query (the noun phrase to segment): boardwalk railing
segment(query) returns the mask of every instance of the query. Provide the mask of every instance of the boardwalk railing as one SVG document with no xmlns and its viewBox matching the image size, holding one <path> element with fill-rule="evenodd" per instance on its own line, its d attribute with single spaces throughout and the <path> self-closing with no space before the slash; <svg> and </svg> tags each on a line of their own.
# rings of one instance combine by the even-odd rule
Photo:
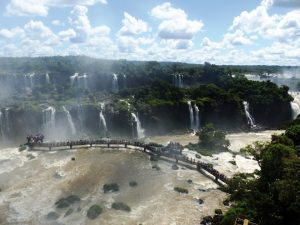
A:
<svg viewBox="0 0 300 225">
<path fill-rule="evenodd" d="M 102 140 L 82 140 L 74 141 L 56 142 L 36 143 L 32 143 L 28 144 L 31 151 L 37 150 L 41 148 L 45 148 L 51 150 L 56 148 L 67 147 L 71 149 L 76 146 L 87 146 L 92 147 L 96 145 L 104 145 L 109 148 L 113 146 L 124 146 L 124 148 L 133 147 L 137 147 L 141 150 L 148 153 L 157 155 L 162 156 L 176 160 L 176 162 L 180 161 L 186 163 L 196 166 L 197 170 L 200 172 L 204 171 L 208 173 L 213 176 L 216 181 L 221 181 L 226 184 L 228 182 L 228 178 L 223 174 L 214 169 L 212 165 L 185 156 L 179 153 L 180 152 L 174 153 L 175 152 L 170 153 L 170 151 L 166 151 L 164 147 L 158 147 L 153 145 L 138 141 L 118 140 L 106 140 L 100 139 Z"/>
</svg>

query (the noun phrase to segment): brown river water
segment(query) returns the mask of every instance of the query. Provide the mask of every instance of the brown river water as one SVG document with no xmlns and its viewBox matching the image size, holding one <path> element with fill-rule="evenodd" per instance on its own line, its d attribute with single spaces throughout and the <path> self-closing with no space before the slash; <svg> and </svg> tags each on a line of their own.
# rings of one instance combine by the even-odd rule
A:
<svg viewBox="0 0 300 225">
<path fill-rule="evenodd" d="M 199 224 L 203 216 L 212 215 L 216 208 L 226 209 L 221 202 L 226 198 L 226 194 L 217 189 L 217 185 L 211 180 L 196 171 L 181 167 L 177 170 L 171 170 L 172 163 L 163 161 L 151 162 L 147 154 L 127 149 L 102 149 L 96 148 L 49 152 L 30 152 L 26 151 L 20 152 L 15 148 L 1 149 L 0 164 L 0 225 L 81 225 L 116 224 L 170 225 Z M 202 157 L 202 160 L 212 163 L 217 168 L 230 176 L 237 172 L 250 172 L 257 168 L 257 164 L 254 160 L 245 158 L 241 156 L 235 156 L 238 165 L 234 166 L 228 162 L 233 158 L 232 153 L 222 153 L 211 157 Z M 236 148 L 249 143 L 249 137 L 252 141 L 259 140 L 270 140 L 270 135 L 276 131 L 271 131 L 258 134 L 240 133 L 229 136 Z M 197 137 L 189 135 L 154 137 L 149 140 L 166 144 L 169 140 L 178 141 L 184 144 L 197 141 Z M 55 202 L 61 198 L 72 194 L 79 196 L 81 200 L 64 209 L 56 209 Z M 99 204 L 103 209 L 102 213 L 95 221 L 86 217 L 88 208 L 94 204 Z M 102 186 L 107 183 L 117 183 L 120 188 L 119 192 L 103 194 Z M 111 204 L 117 201 L 123 202 L 131 207 L 131 212 L 117 211 L 111 208 Z M 189 194 L 179 194 L 172 189 L 177 186 L 189 189 Z M 54 219 L 46 216 L 51 212 L 55 212 L 58 218 Z M 194 157 L 195 153 L 185 149 L 184 154 Z M 135 181 L 139 184 L 135 187 L 129 186 L 129 181 Z M 153 164 L 158 164 L 161 170 L 152 169 Z M 72 214 L 65 216 L 66 211 L 70 209 L 74 210 Z M 197 204 L 199 197 L 205 201 L 202 205 Z M 192 179 L 193 183 L 187 183 L 188 179 Z M 70 160 L 75 156 L 75 161 Z"/>
</svg>

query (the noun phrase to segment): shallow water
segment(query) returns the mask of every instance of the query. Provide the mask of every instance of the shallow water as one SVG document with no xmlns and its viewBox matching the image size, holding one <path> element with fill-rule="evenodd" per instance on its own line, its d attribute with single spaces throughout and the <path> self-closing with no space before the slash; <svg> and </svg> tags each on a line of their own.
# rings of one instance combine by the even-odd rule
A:
<svg viewBox="0 0 300 225">
<path fill-rule="evenodd" d="M 152 162 L 148 159 L 148 155 L 131 150 L 108 150 L 94 148 L 90 149 L 82 149 L 71 151 L 59 151 L 55 153 L 37 153 L 35 159 L 27 160 L 26 151 L 19 154 L 26 157 L 22 165 L 17 165 L 14 169 L 0 174 L 0 186 L 2 190 L 0 197 L 0 224 L 52 224 L 140 224 L 198 224 L 202 216 L 213 213 L 215 208 L 223 208 L 222 203 L 226 195 L 218 190 L 216 184 L 196 171 L 181 168 L 176 171 L 171 169 L 172 164 L 162 161 L 158 161 L 160 172 L 152 168 Z M 66 197 L 71 194 L 77 195 L 83 200 L 71 206 L 74 211 L 71 215 L 63 217 L 68 209 L 56 209 L 54 204 L 60 197 Z M 90 220 L 86 216 L 87 209 L 93 204 L 99 204 L 104 208 L 103 213 L 95 220 Z M 130 213 L 122 212 L 111 209 L 111 204 L 115 201 L 123 201 L 133 209 Z M 105 183 L 115 182 L 119 184 L 121 192 L 104 194 L 102 188 Z M 186 187 L 189 191 L 188 195 L 179 194 L 172 189 L 176 186 Z M 60 217 L 55 220 L 50 220 L 46 217 L 49 212 L 56 212 Z M 128 183 L 132 180 L 138 181 L 138 187 L 132 188 Z M 197 201 L 198 197 L 204 199 L 204 204 L 200 206 Z M 188 184 L 187 179 L 192 179 L 194 183 Z M 197 189 L 209 190 L 206 192 L 201 192 Z M 75 157 L 75 161 L 70 160 Z"/>
</svg>

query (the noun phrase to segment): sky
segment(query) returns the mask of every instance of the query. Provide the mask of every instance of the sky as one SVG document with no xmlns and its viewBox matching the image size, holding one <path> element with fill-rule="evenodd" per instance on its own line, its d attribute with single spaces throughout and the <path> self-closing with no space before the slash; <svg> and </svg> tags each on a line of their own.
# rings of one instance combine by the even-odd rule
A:
<svg viewBox="0 0 300 225">
<path fill-rule="evenodd" d="M 0 56 L 11 57 L 17 57 L 28 56 L 33 57 L 63 55 L 85 55 L 98 58 L 107 59 L 174 61 L 193 63 L 235 64 L 248 65 L 258 64 L 271 65 L 300 65 L 300 0 L 176 0 L 172 1 L 154 0 L 0 0 Z"/>
</svg>

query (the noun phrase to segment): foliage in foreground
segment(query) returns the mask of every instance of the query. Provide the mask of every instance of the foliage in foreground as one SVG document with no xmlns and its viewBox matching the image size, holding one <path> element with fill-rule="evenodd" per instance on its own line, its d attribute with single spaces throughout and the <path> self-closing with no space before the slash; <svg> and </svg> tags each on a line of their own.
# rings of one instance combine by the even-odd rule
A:
<svg viewBox="0 0 300 225">
<path fill-rule="evenodd" d="M 257 143 L 253 146 L 246 147 L 244 151 L 252 154 L 258 160 L 261 170 L 253 174 L 240 174 L 235 176 L 230 180 L 228 185 L 225 189 L 230 195 L 230 200 L 233 204 L 226 214 L 221 223 L 223 225 L 232 225 L 236 217 L 246 218 L 261 225 L 268 225 L 272 224 L 281 225 L 296 225 L 300 224 L 300 158 L 296 150 L 299 144 L 300 128 L 299 124 L 292 124 L 286 131 L 284 135 L 273 135 L 271 143 Z"/>
</svg>

